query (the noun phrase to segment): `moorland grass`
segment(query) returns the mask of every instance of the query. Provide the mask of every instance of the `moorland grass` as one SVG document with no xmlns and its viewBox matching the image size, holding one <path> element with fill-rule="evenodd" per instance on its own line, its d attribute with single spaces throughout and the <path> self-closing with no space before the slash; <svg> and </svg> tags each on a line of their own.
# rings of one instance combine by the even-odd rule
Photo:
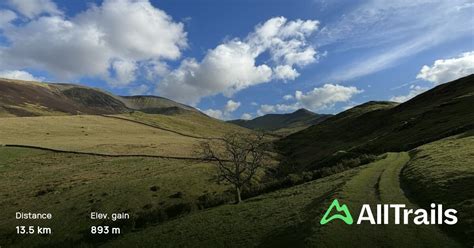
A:
<svg viewBox="0 0 474 248">
<path fill-rule="evenodd" d="M 457 210 L 459 222 L 453 226 L 444 226 L 446 231 L 458 238 L 466 245 L 470 245 L 474 244 L 474 166 L 474 133 L 470 132 L 424 145 L 414 150 L 412 154 L 413 157 L 406 167 L 403 171 L 402 178 L 411 197 L 414 201 L 425 207 L 434 202 L 442 204 L 447 208 L 453 208 Z"/>
<path fill-rule="evenodd" d="M 0 244 L 8 246 L 30 247 L 34 244 L 63 247 L 89 242 L 88 230 L 92 224 L 102 224 L 102 221 L 90 221 L 89 216 L 91 211 L 110 213 L 115 212 L 128 212 L 132 220 L 120 223 L 106 223 L 112 226 L 122 226 L 125 233 L 135 229 L 158 223 L 198 209 L 208 203 L 201 200 L 218 199 L 229 186 L 214 184 L 215 168 L 209 164 L 178 160 L 147 158 L 116 158 L 48 152 L 32 149 L 0 147 L 0 208 L 2 213 L 0 217 Z M 33 235 L 29 236 L 14 235 L 15 225 L 47 225 L 53 229 L 54 235 L 47 237 Z M 53 221 L 15 221 L 15 211 L 42 212 L 49 212 L 53 214 Z"/>
<path fill-rule="evenodd" d="M 138 121 L 149 124 L 183 133 L 183 134 L 195 136 L 213 138 L 220 137 L 229 132 L 248 132 L 249 130 L 233 124 L 211 118 L 201 113 L 189 111 L 173 115 L 149 114 L 137 111 L 136 111 L 132 113 L 117 115 L 119 117 L 125 118 Z"/>
<path fill-rule="evenodd" d="M 121 238 L 106 244 L 106 247 L 138 247 L 143 246 L 166 247 L 327 247 L 343 247 L 349 244 L 353 247 L 364 247 L 378 245 L 382 247 L 409 247 L 414 244 L 433 247 L 457 247 L 457 243 L 445 235 L 436 227 L 431 226 L 415 227 L 411 225 L 392 226 L 394 225 L 380 226 L 354 225 L 348 226 L 336 221 L 322 227 L 319 222 L 324 212 L 334 197 L 348 205 L 355 220 L 358 216 L 358 209 L 362 203 L 374 204 L 384 202 L 403 203 L 416 208 L 401 192 L 398 174 L 409 158 L 407 153 L 390 153 L 383 159 L 373 163 L 297 186 L 252 198 L 239 205 L 227 205 L 188 215 L 139 232 L 128 234 Z"/>
<path fill-rule="evenodd" d="M 63 150 L 113 154 L 138 154 L 172 156 L 192 157 L 194 148 L 201 140 L 187 137 L 159 129 L 127 121 L 99 116 L 79 115 L 81 116 L 53 116 L 4 118 L 0 119 L 0 144 L 9 144 L 30 145 Z"/>
</svg>

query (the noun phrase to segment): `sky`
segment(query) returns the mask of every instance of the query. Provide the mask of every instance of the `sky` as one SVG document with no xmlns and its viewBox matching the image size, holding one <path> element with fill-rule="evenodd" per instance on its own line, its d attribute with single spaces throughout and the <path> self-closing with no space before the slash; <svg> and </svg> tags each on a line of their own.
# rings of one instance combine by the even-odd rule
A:
<svg viewBox="0 0 474 248">
<path fill-rule="evenodd" d="M 99 1 L 7 0 L 0 2 L 0 77 L 51 82 L 66 82 L 101 88 L 119 95 L 158 95 L 193 106 L 211 116 L 221 119 L 249 119 L 269 113 L 288 113 L 303 108 L 319 113 L 337 113 L 371 100 L 379 100 L 403 102 L 440 84 L 474 73 L 474 2 L 470 0 L 390 0 L 356 1 L 302 0 L 298 1 L 268 0 L 201 0 L 109 0 Z"/>
</svg>

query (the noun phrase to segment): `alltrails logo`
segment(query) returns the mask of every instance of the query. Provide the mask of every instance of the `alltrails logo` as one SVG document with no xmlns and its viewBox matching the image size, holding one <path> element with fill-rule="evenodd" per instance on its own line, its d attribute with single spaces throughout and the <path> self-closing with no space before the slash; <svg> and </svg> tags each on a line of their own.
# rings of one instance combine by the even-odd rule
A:
<svg viewBox="0 0 474 248">
<path fill-rule="evenodd" d="M 443 205 L 431 203 L 431 210 L 419 209 L 408 209 L 405 204 L 377 204 L 375 215 L 369 204 L 363 204 L 356 224 L 360 224 L 365 221 L 371 224 L 404 224 L 427 225 L 441 224 L 454 225 L 459 221 L 455 215 L 458 212 L 454 209 L 447 209 L 443 211 Z M 344 204 L 340 205 L 338 200 L 336 198 L 329 207 L 320 222 L 322 226 L 333 220 L 339 219 L 349 225 L 353 224 L 353 219 L 348 207 Z M 336 214 L 332 212 L 337 211 Z"/>
</svg>

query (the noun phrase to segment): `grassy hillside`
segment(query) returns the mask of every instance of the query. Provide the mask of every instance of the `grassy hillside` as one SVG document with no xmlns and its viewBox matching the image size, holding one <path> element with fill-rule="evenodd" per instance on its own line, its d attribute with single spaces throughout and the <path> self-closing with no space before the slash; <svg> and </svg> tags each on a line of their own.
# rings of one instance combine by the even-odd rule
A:
<svg viewBox="0 0 474 248">
<path fill-rule="evenodd" d="M 87 234 L 92 224 L 103 224 L 101 220 L 91 221 L 89 217 L 91 211 L 96 211 L 109 213 L 127 211 L 132 219 L 126 222 L 113 222 L 114 226 L 122 226 L 123 233 L 130 232 L 131 228 L 137 228 L 165 220 L 209 204 L 209 199 L 220 199 L 222 192 L 226 191 L 228 186 L 209 183 L 215 174 L 214 167 L 209 164 L 178 160 L 147 158 L 110 158 L 106 157 L 48 152 L 31 149 L 0 147 L 0 208 L 3 212 L 0 216 L 0 243 L 6 247 L 31 247 L 43 245 L 50 247 L 69 247 L 73 244 L 92 242 Z M 53 228 L 54 235 L 49 238 L 35 235 L 27 236 L 14 235 L 14 227 L 21 224 L 30 224 L 46 225 Z M 14 219 L 15 211 L 49 212 L 53 213 L 53 221 L 19 221 Z"/>
<path fill-rule="evenodd" d="M 403 172 L 403 177 L 407 190 L 411 193 L 414 200 L 427 207 L 433 202 L 441 203 L 450 208 L 458 209 L 459 215 L 459 223 L 452 228 L 447 229 L 455 236 L 464 241 L 466 245 L 474 244 L 474 163 L 474 133 L 471 132 L 424 145 L 416 149 L 413 153 L 413 157 L 406 167 Z"/>
<path fill-rule="evenodd" d="M 328 160 L 334 155 L 351 152 L 356 153 L 374 153 L 378 154 L 389 151 L 405 151 L 423 144 L 474 128 L 474 111 L 470 108 L 474 103 L 474 74 L 436 87 L 402 104 L 382 102 L 370 102 L 341 113 L 303 131 L 290 135 L 277 143 L 282 153 L 301 167 L 314 168 L 324 164 L 323 160 Z"/>
<path fill-rule="evenodd" d="M 0 117 L 23 116 L 75 115 L 78 114 L 113 114 L 128 113 L 137 110 L 148 113 L 157 114 L 165 114 L 169 115 L 183 113 L 187 112 L 202 113 L 191 107 L 165 98 L 154 96 L 128 96 L 120 97 L 104 91 L 94 88 L 71 84 L 56 84 L 39 82 L 4 79 L 0 78 Z"/>
<path fill-rule="evenodd" d="M 197 113 L 201 113 L 196 109 L 186 105 L 179 103 L 173 101 L 162 97 L 154 96 L 145 96 L 123 96 L 119 98 L 125 103 L 128 108 L 151 114 L 173 114 L 184 113 L 189 111 Z"/>
<path fill-rule="evenodd" d="M 100 90 L 75 85 L 63 84 L 52 84 L 6 79 L 0 79 L 0 109 L 1 116 L 30 116 L 53 115 L 76 114 L 101 114 L 120 113 L 129 111 L 124 104 L 113 96 Z"/>
<path fill-rule="evenodd" d="M 228 122 L 250 129 L 257 130 L 276 131 L 276 133 L 287 134 L 299 131 L 310 126 L 318 123 L 326 119 L 332 115 L 323 115 L 314 113 L 305 109 L 300 109 L 292 113 L 284 114 L 269 114 L 262 116 L 256 118 L 251 120 L 233 120 Z"/>
<path fill-rule="evenodd" d="M 199 112 L 189 111 L 171 115 L 149 114 L 137 111 L 129 114 L 116 115 L 119 117 L 137 121 L 182 133 L 188 135 L 202 137 L 220 137 L 228 132 L 250 132 L 247 129 L 206 116 Z"/>
<path fill-rule="evenodd" d="M 6 118 L 0 120 L 0 144 L 31 145 L 62 150 L 86 152 L 114 154 L 139 154 L 188 157 L 192 155 L 194 146 L 200 142 L 200 140 L 140 124 L 127 121 L 99 116 L 93 116 L 82 115 L 78 116 L 60 116 L 38 117 Z"/>
<path fill-rule="evenodd" d="M 361 204 L 366 203 L 373 204 L 391 202 L 404 203 L 411 207 L 417 208 L 405 197 L 400 188 L 399 172 L 409 159 L 408 153 L 390 153 L 383 159 L 368 165 L 347 171 L 301 185 L 256 197 L 240 205 L 228 205 L 196 213 L 138 232 L 129 234 L 115 241 L 110 242 L 106 247 L 134 247 L 145 246 L 172 247 L 306 247 L 341 247 L 349 244 L 353 247 L 365 247 L 369 244 L 381 247 L 409 247 L 416 243 L 419 247 L 459 247 L 458 243 L 445 235 L 435 226 L 393 225 L 348 225 L 335 221 L 323 226 L 319 224 L 322 215 L 334 197 L 348 205 L 353 217 L 357 218 Z"/>
</svg>

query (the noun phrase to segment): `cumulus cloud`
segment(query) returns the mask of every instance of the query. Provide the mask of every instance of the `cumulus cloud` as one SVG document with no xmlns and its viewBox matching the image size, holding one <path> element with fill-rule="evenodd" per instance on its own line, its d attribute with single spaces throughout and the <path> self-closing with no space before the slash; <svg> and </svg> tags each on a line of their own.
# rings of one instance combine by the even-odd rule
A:
<svg viewBox="0 0 474 248">
<path fill-rule="evenodd" d="M 121 60 L 117 60 L 112 63 L 112 68 L 115 73 L 115 77 L 110 81 L 111 84 L 115 86 L 124 86 L 135 80 L 135 71 L 137 70 L 137 66 L 135 62 L 131 61 Z"/>
<path fill-rule="evenodd" d="M 300 91 L 295 91 L 295 98 L 300 104 L 306 108 L 314 110 L 323 109 L 331 106 L 338 102 L 345 102 L 351 99 L 353 95 L 361 93 L 363 91 L 351 86 L 343 86 L 336 84 L 326 84 L 321 87 L 315 88 L 311 91 L 304 93 Z"/>
<path fill-rule="evenodd" d="M 270 113 L 272 113 L 276 112 L 276 106 L 272 105 L 264 104 L 262 105 L 260 105 L 260 107 L 258 111 L 257 110 L 257 115 L 261 116 L 262 115 Z"/>
<path fill-rule="evenodd" d="M 249 113 L 244 113 L 241 115 L 241 119 L 245 120 L 249 120 L 252 119 L 252 115 Z"/>
<path fill-rule="evenodd" d="M 9 5 L 14 9 L 24 16 L 31 19 L 38 16 L 42 14 L 58 15 L 63 13 L 59 10 L 54 2 L 50 0 L 8 0 Z"/>
<path fill-rule="evenodd" d="M 288 65 L 280 65 L 276 67 L 275 67 L 274 71 L 275 77 L 276 79 L 289 80 L 293 80 L 297 78 L 300 74 L 295 69 Z"/>
<path fill-rule="evenodd" d="M 302 67 L 317 60 L 317 54 L 314 48 L 307 42 L 307 38 L 318 28 L 318 22 L 313 20 L 304 20 L 289 21 L 283 17 L 277 17 L 269 20 L 262 24 L 256 26 L 253 32 L 243 39 L 232 39 L 208 51 L 200 62 L 191 58 L 184 60 L 178 68 L 167 74 L 158 85 L 156 93 L 193 105 L 197 104 L 202 97 L 214 95 L 222 93 L 229 98 L 236 92 L 254 85 L 269 82 L 274 78 L 286 80 L 294 80 L 299 74 L 294 66 Z M 256 59 L 264 53 L 268 54 L 272 60 L 268 63 L 258 64 Z"/>
<path fill-rule="evenodd" d="M 457 57 L 448 59 L 440 59 L 435 61 L 432 66 L 424 65 L 417 76 L 417 79 L 422 79 L 437 84 L 445 83 L 474 73 L 474 51 L 464 53 Z"/>
<path fill-rule="evenodd" d="M 0 10 L 0 29 L 2 29 L 9 25 L 11 21 L 15 20 L 17 17 L 17 16 L 13 11 L 9 10 Z"/>
<path fill-rule="evenodd" d="M 35 81 L 42 81 L 45 79 L 40 77 L 35 77 L 31 74 L 28 72 L 20 70 L 2 70 L 4 71 L 0 71 L 0 78 L 16 79 L 20 80 Z"/>
<path fill-rule="evenodd" d="M 226 104 L 223 108 L 223 110 L 216 109 L 212 109 L 204 110 L 203 112 L 208 115 L 215 118 L 220 119 L 230 119 L 232 115 L 232 113 L 238 109 L 241 105 L 241 104 L 242 103 L 231 100 L 228 100 Z"/>
<path fill-rule="evenodd" d="M 391 98 L 390 97 L 390 101 L 398 102 L 403 103 L 401 102 L 405 102 L 418 95 L 428 90 L 430 88 L 418 86 L 412 85 L 411 84 L 409 93 L 407 95 L 395 96 Z"/>
<path fill-rule="evenodd" d="M 321 87 L 314 88 L 314 89 L 305 93 L 301 91 L 296 91 L 292 98 L 285 96 L 289 100 L 294 98 L 295 102 L 291 104 L 281 104 L 271 105 L 265 104 L 261 105 L 257 113 L 258 115 L 262 115 L 270 113 L 283 112 L 287 112 L 294 111 L 300 108 L 304 108 L 316 111 L 332 107 L 335 104 L 339 102 L 346 102 L 350 100 L 353 96 L 362 92 L 363 91 L 351 86 L 343 86 L 336 84 L 326 84 Z"/>
<path fill-rule="evenodd" d="M 224 116 L 222 111 L 220 110 L 212 109 L 209 109 L 202 111 L 207 115 L 214 118 L 219 119 L 224 119 Z"/>
<path fill-rule="evenodd" d="M 233 112 L 239 108 L 241 104 L 240 102 L 236 102 L 232 100 L 229 100 L 226 105 L 224 110 L 229 113 Z"/>
<path fill-rule="evenodd" d="M 10 25 L 2 29 L 3 35 L 10 43 L 1 48 L 0 65 L 5 68 L 33 68 L 47 71 L 60 80 L 76 79 L 84 76 L 99 77 L 106 80 L 113 86 L 125 86 L 134 80 L 137 67 L 153 68 L 157 61 L 170 60 L 177 60 L 181 55 L 181 50 L 187 47 L 186 33 L 182 23 L 174 22 L 171 17 L 163 11 L 152 6 L 148 0 L 106 0 L 100 5 L 94 5 L 70 18 L 65 17 L 46 3 L 51 1 L 12 1 L 19 12 L 26 16 L 32 16 L 47 12 L 51 15 L 43 15 L 28 21 L 23 25 Z M 28 4 L 42 2 L 43 9 L 38 10 Z"/>
</svg>

